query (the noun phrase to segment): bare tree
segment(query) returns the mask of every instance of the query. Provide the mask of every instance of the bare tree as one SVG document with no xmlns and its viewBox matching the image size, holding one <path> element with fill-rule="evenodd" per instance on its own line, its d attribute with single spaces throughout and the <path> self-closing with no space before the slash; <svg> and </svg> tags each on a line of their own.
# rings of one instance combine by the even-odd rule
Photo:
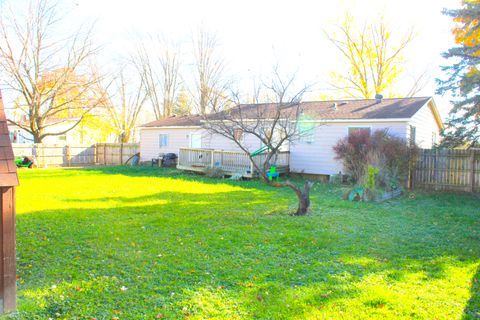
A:
<svg viewBox="0 0 480 320">
<path fill-rule="evenodd" d="M 268 174 L 271 164 L 275 163 L 281 148 L 299 139 L 304 134 L 298 125 L 303 113 L 301 102 L 302 97 L 308 87 L 303 88 L 293 95 L 288 94 L 293 84 L 294 77 L 290 77 L 287 81 L 283 81 L 275 69 L 273 82 L 265 87 L 268 92 L 265 96 L 270 98 L 270 102 L 259 104 L 240 104 L 238 95 L 234 95 L 230 105 L 215 113 L 203 116 L 203 125 L 211 134 L 223 136 L 233 142 L 248 155 L 254 166 L 255 172 L 262 181 L 274 187 L 289 187 L 294 191 L 298 199 L 298 207 L 294 215 L 304 215 L 308 212 L 310 205 L 309 193 L 313 182 L 305 181 L 303 188 L 290 181 L 280 182 L 269 178 Z M 248 147 L 243 136 L 250 135 L 256 138 L 264 147 L 264 156 L 259 164 L 255 159 L 256 155 Z"/>
<path fill-rule="evenodd" d="M 198 96 L 197 105 L 200 114 L 205 114 L 212 110 L 218 110 L 219 106 L 223 105 L 226 99 L 224 92 L 226 88 L 226 84 L 223 77 L 225 66 L 225 62 L 218 52 L 218 41 L 215 35 L 207 32 L 203 28 L 199 28 L 193 39 L 194 54 L 195 58 L 196 80 L 196 87 Z"/>
<path fill-rule="evenodd" d="M 145 44 L 141 44 L 133 58 L 134 62 L 142 79 L 149 101 L 153 108 L 156 119 L 167 117 L 173 114 L 175 105 L 181 82 L 180 75 L 181 60 L 180 59 L 180 51 L 177 45 L 174 45 L 158 36 L 151 42 L 159 47 L 154 50 L 148 50 Z"/>
<path fill-rule="evenodd" d="M 147 99 L 147 93 L 145 89 L 143 81 L 139 80 L 136 84 L 135 80 L 130 79 L 126 81 L 124 73 L 124 68 L 119 68 L 119 75 L 115 80 L 112 87 L 114 91 L 111 96 L 108 108 L 110 117 L 117 136 L 117 142 L 126 143 L 130 142 L 135 132 L 135 128 L 137 124 L 138 117 Z"/>
<path fill-rule="evenodd" d="M 45 137 L 50 136 L 62 135 L 76 127 L 93 109 L 103 102 L 103 97 L 98 89 L 98 76 L 91 66 L 91 60 L 98 50 L 92 44 L 90 35 L 91 29 L 80 28 L 67 36 L 60 39 L 59 30 L 63 17 L 58 14 L 57 4 L 47 0 L 32 0 L 29 5 L 25 16 L 20 16 L 11 9 L 3 11 L 0 17 L 0 69 L 3 73 L 2 84 L 19 96 L 15 105 L 16 111 L 21 117 L 9 121 L 32 134 L 35 142 L 41 142 Z"/>
<path fill-rule="evenodd" d="M 399 39 L 395 39 L 391 29 L 382 18 L 360 28 L 356 27 L 354 19 L 346 13 L 343 23 L 337 27 L 338 35 L 333 32 L 326 32 L 327 37 L 344 57 L 348 66 L 348 72 L 344 74 L 337 72 L 332 73 L 331 85 L 351 97 L 372 98 L 377 94 L 385 94 L 387 90 L 394 92 L 394 86 L 404 70 L 404 61 L 403 53 L 413 39 L 413 32 L 409 32 Z M 425 75 L 421 75 L 418 79 L 414 79 L 414 84 L 408 94 L 412 95 L 418 92 L 425 85 L 424 80 Z"/>
</svg>

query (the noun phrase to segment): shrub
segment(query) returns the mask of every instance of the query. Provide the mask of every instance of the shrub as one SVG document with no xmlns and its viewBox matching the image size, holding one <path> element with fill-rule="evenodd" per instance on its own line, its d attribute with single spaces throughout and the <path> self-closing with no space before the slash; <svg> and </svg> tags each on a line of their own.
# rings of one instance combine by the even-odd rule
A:
<svg viewBox="0 0 480 320">
<path fill-rule="evenodd" d="M 335 159 L 344 161 L 343 162 L 345 173 L 349 174 L 354 182 L 359 182 L 361 178 L 365 175 L 366 166 L 368 153 L 371 148 L 368 144 L 371 142 L 370 135 L 364 131 L 357 131 L 339 141 L 333 148 L 336 155 Z"/>
<path fill-rule="evenodd" d="M 389 134 L 387 130 L 379 130 L 370 135 L 364 131 L 353 132 L 347 137 L 340 140 L 333 148 L 336 154 L 336 160 L 342 160 L 345 172 L 351 176 L 353 181 L 358 184 L 367 184 L 369 176 L 368 167 L 370 165 L 378 169 L 378 171 L 375 176 L 375 184 L 385 189 L 390 190 L 397 188 L 406 181 L 411 163 L 417 153 L 417 148 L 414 146 L 409 146 L 404 139 Z"/>
</svg>

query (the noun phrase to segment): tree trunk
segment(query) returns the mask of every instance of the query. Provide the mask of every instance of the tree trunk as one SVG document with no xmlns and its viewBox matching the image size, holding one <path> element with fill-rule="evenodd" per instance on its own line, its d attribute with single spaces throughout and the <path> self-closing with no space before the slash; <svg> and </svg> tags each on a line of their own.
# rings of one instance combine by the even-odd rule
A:
<svg viewBox="0 0 480 320">
<path fill-rule="evenodd" d="M 208 98 L 209 100 L 208 93 L 208 88 L 203 84 L 201 84 L 200 93 L 200 111 L 201 115 L 205 115 L 207 112 Z"/>
<path fill-rule="evenodd" d="M 117 137 L 117 139 L 119 143 L 128 143 L 130 141 L 131 131 L 129 131 L 131 130 L 127 131 L 121 134 Z"/>
<path fill-rule="evenodd" d="M 35 133 L 34 131 L 33 136 L 34 143 L 42 143 L 42 139 L 43 140 L 40 133 L 36 132 Z"/>
<path fill-rule="evenodd" d="M 288 181 L 284 184 L 289 187 L 294 191 L 297 196 L 298 200 L 298 206 L 297 211 L 292 214 L 292 215 L 297 216 L 305 215 L 308 213 L 310 206 L 310 190 L 314 183 L 310 181 L 305 181 L 304 185 L 303 190 L 295 184 L 290 182 L 291 181 Z"/>
<path fill-rule="evenodd" d="M 315 182 L 309 181 L 305 181 L 303 188 L 303 190 L 295 184 L 287 180 L 286 182 L 270 182 L 266 180 L 268 184 L 269 184 L 275 187 L 288 187 L 294 191 L 297 197 L 298 201 L 298 206 L 297 211 L 291 214 L 295 216 L 300 216 L 305 215 L 308 213 L 310 206 L 310 190 L 314 183 Z"/>
</svg>

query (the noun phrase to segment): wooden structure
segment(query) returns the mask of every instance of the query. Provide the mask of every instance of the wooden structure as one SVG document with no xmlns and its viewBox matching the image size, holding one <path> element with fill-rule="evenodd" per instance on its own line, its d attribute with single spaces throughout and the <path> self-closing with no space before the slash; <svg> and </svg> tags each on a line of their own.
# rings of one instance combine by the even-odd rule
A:
<svg viewBox="0 0 480 320">
<path fill-rule="evenodd" d="M 16 306 L 16 271 L 15 250 L 16 246 L 15 227 L 15 187 L 19 184 L 14 161 L 14 156 L 11 145 L 9 135 L 1 94 L 0 92 L 0 213 L 1 215 L 0 226 L 0 312 L 2 313 L 14 310 Z"/>
<path fill-rule="evenodd" d="M 229 151 L 205 149 L 184 148 L 180 148 L 177 168 L 183 170 L 202 172 L 204 172 L 210 168 L 219 168 L 227 175 L 233 175 L 240 174 L 244 177 L 251 178 L 257 175 L 255 171 L 254 165 L 247 154 L 245 152 Z M 277 164 L 277 172 L 281 173 L 285 173 L 289 171 L 289 152 L 279 152 L 276 157 L 276 159 L 272 159 L 272 163 Z M 266 157 L 266 154 L 260 154 L 254 158 L 257 165 L 261 167 Z"/>
<path fill-rule="evenodd" d="M 480 192 L 480 149 L 459 150 L 455 149 L 424 149 L 420 151 L 412 176 L 412 183 L 414 188 L 419 188 L 428 190 L 443 191 Z"/>
<path fill-rule="evenodd" d="M 97 143 L 95 146 L 95 163 L 101 165 L 122 165 L 130 158 L 134 155 L 139 152 L 139 144 L 135 143 Z"/>
</svg>

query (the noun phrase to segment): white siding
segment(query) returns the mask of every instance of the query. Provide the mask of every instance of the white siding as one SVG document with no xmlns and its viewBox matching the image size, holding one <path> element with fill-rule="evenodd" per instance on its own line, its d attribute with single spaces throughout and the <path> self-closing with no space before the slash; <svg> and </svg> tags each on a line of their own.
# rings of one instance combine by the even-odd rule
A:
<svg viewBox="0 0 480 320">
<path fill-rule="evenodd" d="M 157 158 L 160 153 L 174 153 L 178 155 L 179 151 L 179 148 L 190 147 L 190 137 L 192 133 L 202 134 L 202 148 L 230 151 L 241 151 L 241 149 L 232 141 L 220 135 L 213 135 L 201 128 L 141 128 L 140 133 L 140 145 L 141 161 L 149 161 L 153 158 Z M 262 147 L 260 141 L 251 135 L 245 135 L 244 139 L 246 147 L 252 152 Z M 160 147 L 159 140 L 160 134 L 167 134 L 169 137 L 169 142 L 167 147 Z"/>
<path fill-rule="evenodd" d="M 429 108 L 424 106 L 408 123 L 404 121 L 394 122 L 344 122 L 320 124 L 315 128 L 314 141 L 310 143 L 298 141 L 289 146 L 290 152 L 290 171 L 295 172 L 302 172 L 312 174 L 334 174 L 343 170 L 341 161 L 335 160 L 335 155 L 332 148 L 340 139 L 348 136 L 348 127 L 370 127 L 372 132 L 377 130 L 386 129 L 391 133 L 408 141 L 409 135 L 409 125 L 414 125 L 417 129 L 417 143 L 423 148 L 431 146 L 432 132 L 437 132 L 438 138 L 438 127 Z M 140 149 L 142 161 L 147 161 L 157 157 L 159 153 L 179 153 L 179 148 L 190 147 L 190 134 L 195 133 L 202 133 L 202 148 L 231 151 L 241 151 L 231 140 L 219 135 L 212 135 L 203 129 L 197 128 L 142 128 L 140 134 Z M 251 135 L 245 135 L 244 139 L 248 148 L 252 152 L 262 147 L 260 141 Z M 159 134 L 169 134 L 169 146 L 159 148 Z"/>
<path fill-rule="evenodd" d="M 213 149 L 217 150 L 234 151 L 241 151 L 241 149 L 232 141 L 220 135 L 213 135 L 206 132 L 206 135 L 204 147 Z M 243 138 L 243 142 L 245 147 L 251 152 L 258 150 L 261 146 L 260 140 L 254 136 L 250 134 L 246 134 Z"/>
<path fill-rule="evenodd" d="M 179 151 L 179 148 L 186 147 L 190 147 L 190 135 L 193 133 L 200 133 L 204 134 L 204 130 L 197 128 L 141 128 L 140 133 L 140 147 L 141 161 L 149 161 L 153 158 L 158 158 L 159 153 L 174 153 L 178 155 Z M 168 134 L 168 145 L 164 147 L 160 147 L 160 134 Z M 202 148 L 204 143 L 203 135 L 202 137 Z"/>
<path fill-rule="evenodd" d="M 436 138 L 436 143 L 440 142 L 440 129 L 437 123 L 431 110 L 431 104 L 429 103 L 421 108 L 410 120 L 408 124 L 416 128 L 416 145 L 422 148 L 432 148 L 432 136 L 435 132 Z M 407 139 L 410 139 L 410 130 L 407 130 Z"/>
<path fill-rule="evenodd" d="M 406 139 L 406 130 L 407 126 L 406 122 L 373 123 L 369 122 L 360 123 L 358 122 L 347 123 L 331 123 L 318 125 L 315 129 L 314 141 L 311 143 L 297 141 L 290 146 L 290 171 L 295 172 L 302 172 L 310 174 L 334 174 L 343 170 L 341 161 L 335 160 L 335 154 L 332 148 L 339 140 L 347 136 L 349 127 L 370 127 L 372 132 L 382 129 L 387 129 L 392 134 Z"/>
</svg>

